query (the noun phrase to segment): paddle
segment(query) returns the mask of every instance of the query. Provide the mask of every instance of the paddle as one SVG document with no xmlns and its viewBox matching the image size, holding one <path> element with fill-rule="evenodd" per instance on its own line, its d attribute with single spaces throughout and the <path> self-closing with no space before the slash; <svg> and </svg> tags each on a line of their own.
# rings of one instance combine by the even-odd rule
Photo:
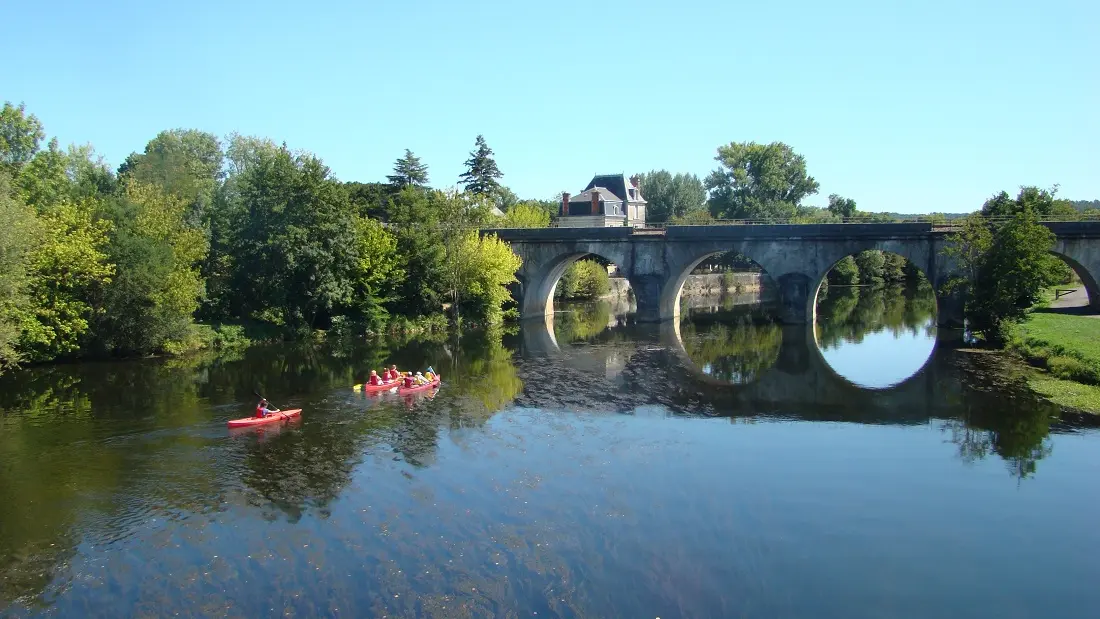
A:
<svg viewBox="0 0 1100 619">
<path fill-rule="evenodd" d="M 271 411 L 271 413 L 277 413 L 285 420 L 289 420 L 290 418 L 289 416 L 282 412 L 282 410 L 277 411 Z M 262 400 L 267 400 L 266 398 L 258 393 L 258 391 L 254 390 L 254 395 Z M 278 407 L 281 409 L 284 407 Z"/>
</svg>

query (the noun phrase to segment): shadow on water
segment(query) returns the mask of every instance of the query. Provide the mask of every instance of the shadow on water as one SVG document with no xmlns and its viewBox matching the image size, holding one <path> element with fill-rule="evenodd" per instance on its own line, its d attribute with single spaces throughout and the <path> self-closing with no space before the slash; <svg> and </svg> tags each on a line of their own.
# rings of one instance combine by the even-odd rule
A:
<svg viewBox="0 0 1100 619">
<path fill-rule="evenodd" d="M 543 478 L 525 471 L 556 459 L 551 431 L 588 467 L 607 450 L 624 450 L 619 437 L 572 426 L 590 420 L 643 417 L 728 419 L 731 424 L 794 420 L 933 427 L 955 446 L 955 457 L 971 463 L 997 456 L 1019 480 L 1037 474 L 1039 462 L 1053 453 L 1052 434 L 1071 433 L 1086 424 L 1031 396 L 1022 379 L 995 357 L 962 352 L 953 336 L 925 326 L 935 307 L 890 291 L 849 294 L 835 289 L 819 311 L 823 318 L 816 330 L 770 322 L 766 307 L 729 304 L 718 312 L 690 312 L 682 325 L 640 325 L 599 303 L 570 307 L 553 320 L 432 341 L 253 347 L 230 355 L 30 368 L 0 380 L 0 605 L 28 615 L 53 605 L 74 616 L 99 587 L 114 587 L 122 608 L 186 609 L 197 599 L 215 599 L 240 578 L 286 578 L 286 590 L 303 593 L 284 603 L 290 612 L 317 613 L 319 600 L 341 598 L 360 612 L 451 616 L 457 599 L 473 614 L 495 614 L 524 599 L 543 616 L 608 615 L 625 602 L 615 593 L 627 580 L 600 593 L 585 586 L 616 553 L 579 531 L 592 498 L 578 499 L 580 480 Z M 824 354 L 884 332 L 932 337 L 935 349 L 912 375 L 881 389 L 865 389 L 833 370 Z M 411 370 L 434 366 L 445 379 L 441 390 L 407 398 L 351 392 L 371 369 L 392 363 Z M 228 433 L 224 421 L 249 414 L 256 389 L 280 406 L 307 410 L 295 424 Z M 524 506 L 500 503 L 494 483 L 514 502 L 524 488 L 548 487 L 536 525 L 526 525 Z M 274 553 L 288 563 L 208 566 L 221 542 L 252 558 Z M 89 567 L 119 548 L 149 563 L 142 575 Z M 311 553 L 321 539 L 352 554 L 325 568 Z M 329 590 L 333 580 L 351 572 L 372 594 Z M 267 612 L 267 599 L 237 598 L 244 614 Z M 649 591 L 665 571 L 657 571 L 628 581 L 639 591 Z M 533 415 L 540 435 L 526 435 L 515 415 Z M 259 520 L 283 537 L 248 533 Z M 186 580 L 204 569 L 216 573 L 214 581 Z M 446 510 L 470 500 L 483 512 Z M 670 599 L 683 594 L 655 588 L 648 594 Z M 439 539 L 435 544 L 417 536 L 430 529 Z M 501 562 L 510 566 L 507 584 L 499 578 Z M 646 426 L 625 426 L 623 432 L 642 432 Z M 639 445 L 658 438 L 641 434 Z"/>
</svg>

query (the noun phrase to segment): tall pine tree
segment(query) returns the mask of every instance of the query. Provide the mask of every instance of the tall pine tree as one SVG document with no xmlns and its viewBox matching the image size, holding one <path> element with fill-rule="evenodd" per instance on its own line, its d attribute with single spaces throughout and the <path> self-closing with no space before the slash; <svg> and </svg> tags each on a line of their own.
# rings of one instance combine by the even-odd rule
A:
<svg viewBox="0 0 1100 619">
<path fill-rule="evenodd" d="M 503 176 L 492 156 L 494 152 L 487 145 L 483 136 L 479 134 L 476 139 L 476 149 L 470 153 L 470 159 L 466 160 L 467 171 L 460 176 L 460 182 L 467 192 L 483 196 L 492 195 L 500 186 L 496 179 Z"/>
<path fill-rule="evenodd" d="M 406 149 L 405 156 L 399 159 L 395 162 L 393 175 L 386 176 L 390 183 L 400 189 L 411 186 L 426 187 L 428 183 L 428 169 L 426 165 L 421 163 L 420 159 L 413 154 L 411 150 Z"/>
</svg>

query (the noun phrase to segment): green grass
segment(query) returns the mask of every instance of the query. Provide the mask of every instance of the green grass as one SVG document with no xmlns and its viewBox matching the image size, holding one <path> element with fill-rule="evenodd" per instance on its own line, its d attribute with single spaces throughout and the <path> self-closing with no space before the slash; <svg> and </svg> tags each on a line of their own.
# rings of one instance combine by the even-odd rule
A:
<svg viewBox="0 0 1100 619">
<path fill-rule="evenodd" d="M 1032 389 L 1058 404 L 1100 414 L 1100 318 L 1064 314 L 1032 313 L 1027 320 L 1013 328 L 1008 347 L 1022 356 L 1031 364 L 1047 370 L 1047 374 L 1037 375 L 1028 380 Z"/>
<path fill-rule="evenodd" d="M 1032 390 L 1046 397 L 1056 404 L 1100 415 L 1100 387 L 1057 378 L 1044 374 L 1036 374 L 1027 381 Z"/>
</svg>

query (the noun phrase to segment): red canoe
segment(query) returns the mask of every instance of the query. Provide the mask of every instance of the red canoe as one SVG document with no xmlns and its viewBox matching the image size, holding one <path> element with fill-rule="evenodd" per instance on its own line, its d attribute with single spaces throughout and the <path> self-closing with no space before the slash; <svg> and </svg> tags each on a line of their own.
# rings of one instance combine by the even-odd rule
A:
<svg viewBox="0 0 1100 619">
<path fill-rule="evenodd" d="M 227 424 L 229 428 L 234 428 L 254 426 L 284 421 L 300 416 L 302 409 L 292 409 L 284 411 L 274 412 L 265 417 L 261 418 L 252 417 L 233 420 L 229 420 Z"/>
<path fill-rule="evenodd" d="M 398 388 L 398 394 L 403 395 L 416 393 L 440 386 L 441 378 L 437 375 L 432 382 L 424 385 L 407 388 L 403 386 Z"/>
<path fill-rule="evenodd" d="M 382 385 L 372 385 L 368 383 L 353 385 L 353 390 L 358 392 L 359 391 L 366 393 L 376 393 L 391 390 L 399 386 L 401 380 L 397 380 L 381 384 Z"/>
</svg>

